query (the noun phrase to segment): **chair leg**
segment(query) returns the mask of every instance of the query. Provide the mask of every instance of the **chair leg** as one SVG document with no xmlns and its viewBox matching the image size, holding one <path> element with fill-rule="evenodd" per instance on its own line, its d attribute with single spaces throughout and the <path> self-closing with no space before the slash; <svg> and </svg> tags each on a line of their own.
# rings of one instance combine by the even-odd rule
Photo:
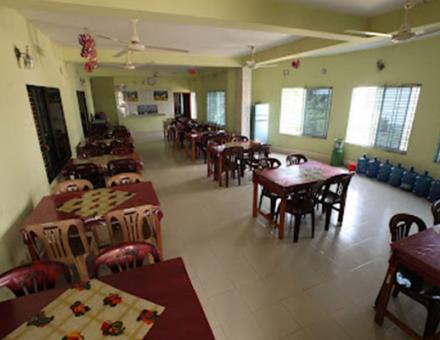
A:
<svg viewBox="0 0 440 340">
<path fill-rule="evenodd" d="M 315 232 L 315 212 L 313 208 L 311 213 L 312 223 L 312 238 L 314 238 Z"/>
<path fill-rule="evenodd" d="M 228 188 L 229 186 L 229 172 L 227 169 L 225 172 L 225 187 Z"/>
<path fill-rule="evenodd" d="M 429 338 L 434 337 L 435 334 L 437 329 L 440 322 L 440 306 L 438 303 L 434 302 L 428 308 L 428 313 L 424 331 L 423 336 L 423 338 Z"/>
<path fill-rule="evenodd" d="M 240 187 L 241 183 L 241 177 L 240 168 L 237 168 L 237 172 L 238 184 Z"/>
<path fill-rule="evenodd" d="M 325 206 L 325 214 L 326 212 L 325 221 L 325 231 L 328 231 L 329 229 L 330 222 L 331 218 L 332 211 L 332 207 L 329 205 L 323 205 L 323 207 Z"/>
<path fill-rule="evenodd" d="M 270 215 L 272 219 L 274 218 L 276 206 L 276 200 L 278 199 L 271 197 L 270 200 Z"/>
<path fill-rule="evenodd" d="M 295 243 L 298 242 L 300 226 L 301 222 L 301 215 L 296 215 L 293 217 L 295 217 L 294 234 L 293 242 Z"/>
<path fill-rule="evenodd" d="M 396 298 L 398 295 L 400 291 L 398 286 L 396 285 L 394 288 L 392 295 L 393 298 Z"/>
</svg>

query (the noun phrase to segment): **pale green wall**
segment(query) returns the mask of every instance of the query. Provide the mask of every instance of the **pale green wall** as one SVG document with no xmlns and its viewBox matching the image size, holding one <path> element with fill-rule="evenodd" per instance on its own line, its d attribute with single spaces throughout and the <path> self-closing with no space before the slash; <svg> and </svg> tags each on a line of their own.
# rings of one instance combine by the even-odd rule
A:
<svg viewBox="0 0 440 340">
<path fill-rule="evenodd" d="M 270 113 L 269 138 L 271 144 L 277 147 L 302 151 L 318 158 L 329 159 L 335 138 L 345 138 L 348 119 L 352 88 L 356 86 L 417 83 L 423 84 L 407 154 L 390 153 L 379 149 L 371 149 L 350 145 L 346 146 L 346 160 L 355 160 L 363 153 L 402 163 L 407 166 L 413 165 L 420 171 L 427 169 L 438 178 L 440 177 L 440 165 L 433 162 L 438 139 L 440 135 L 440 37 L 376 49 L 347 54 L 301 59 L 301 68 L 294 70 L 289 62 L 280 63 L 277 68 L 259 69 L 253 72 L 253 102 L 266 102 L 270 104 Z M 327 139 L 289 136 L 279 134 L 279 120 L 281 88 L 295 86 L 333 86 L 333 98 Z M 383 59 L 387 67 L 380 73 L 376 68 L 377 59 Z M 291 75 L 283 76 L 283 69 L 289 70 Z M 322 68 L 327 68 L 327 74 L 320 73 Z"/>
<path fill-rule="evenodd" d="M 116 106 L 116 102 L 114 94 L 114 82 L 113 77 L 106 76 L 104 77 L 99 77 L 91 76 L 90 79 L 92 93 L 95 113 L 101 112 L 105 112 L 107 116 L 110 125 L 118 125 L 119 121 Z"/>
<path fill-rule="evenodd" d="M 72 65 L 64 63 L 60 52 L 57 47 L 19 14 L 15 11 L 4 7 L 0 7 L 0 73 L 2 77 L 0 84 L 0 152 L 2 159 L 0 171 L 0 273 L 23 260 L 26 249 L 20 237 L 19 228 L 21 221 L 27 216 L 43 195 L 48 194 L 49 186 L 40 149 L 35 126 L 26 90 L 26 84 L 56 87 L 60 89 L 72 151 L 82 137 L 82 132 L 76 90 L 89 90 L 80 83 L 76 68 Z M 30 45 L 32 55 L 35 61 L 35 68 L 31 70 L 18 68 L 13 49 L 15 44 L 23 51 L 26 45 Z"/>
<path fill-rule="evenodd" d="M 207 117 L 207 104 L 206 100 L 208 91 L 221 90 L 226 92 L 226 128 L 232 132 L 235 128 L 236 102 L 236 92 L 238 69 L 221 69 L 217 70 L 212 70 L 204 72 L 203 71 L 198 74 L 194 82 L 194 88 L 197 94 L 198 112 L 198 117 L 200 121 L 206 121 Z"/>
</svg>

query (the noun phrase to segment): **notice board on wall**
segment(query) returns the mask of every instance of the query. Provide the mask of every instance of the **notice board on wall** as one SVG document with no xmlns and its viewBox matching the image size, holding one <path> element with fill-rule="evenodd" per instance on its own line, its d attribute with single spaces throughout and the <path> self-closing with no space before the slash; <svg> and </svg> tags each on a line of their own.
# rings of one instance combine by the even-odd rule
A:
<svg viewBox="0 0 440 340">
<path fill-rule="evenodd" d="M 172 115 L 174 111 L 174 102 L 172 94 L 169 90 L 140 89 L 138 90 L 129 90 L 117 91 L 116 95 L 119 113 L 124 116 L 133 115 L 164 114 Z M 160 91 L 161 97 L 157 96 Z"/>
</svg>

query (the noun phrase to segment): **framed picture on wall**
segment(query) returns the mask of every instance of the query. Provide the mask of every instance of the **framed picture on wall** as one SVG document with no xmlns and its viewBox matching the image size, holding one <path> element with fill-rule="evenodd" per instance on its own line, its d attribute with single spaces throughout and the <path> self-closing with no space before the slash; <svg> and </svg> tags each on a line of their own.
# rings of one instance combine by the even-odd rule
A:
<svg viewBox="0 0 440 340">
<path fill-rule="evenodd" d="M 168 101 L 168 91 L 154 91 L 154 100 L 157 101 Z"/>
<path fill-rule="evenodd" d="M 136 91 L 124 91 L 123 93 L 124 99 L 125 101 L 130 102 L 137 102 L 138 100 L 138 92 Z"/>
</svg>

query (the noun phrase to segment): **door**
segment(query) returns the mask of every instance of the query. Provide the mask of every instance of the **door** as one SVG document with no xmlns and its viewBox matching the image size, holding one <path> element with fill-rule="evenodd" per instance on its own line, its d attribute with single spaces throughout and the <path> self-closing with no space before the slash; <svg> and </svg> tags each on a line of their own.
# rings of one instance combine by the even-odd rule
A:
<svg viewBox="0 0 440 340">
<path fill-rule="evenodd" d="M 90 123 L 88 110 L 87 105 L 85 93 L 84 91 L 77 91 L 77 96 L 80 114 L 82 127 L 84 136 L 87 137 L 89 132 L 90 127 Z"/>
<path fill-rule="evenodd" d="M 174 95 L 174 105 L 175 115 L 176 117 L 181 116 L 185 116 L 189 118 L 191 118 L 191 93 L 181 92 L 176 92 L 172 95 Z"/>
<path fill-rule="evenodd" d="M 262 143 L 267 143 L 268 135 L 269 113 L 269 104 L 255 104 L 252 122 L 252 139 L 258 140 Z"/>
<path fill-rule="evenodd" d="M 27 85 L 29 99 L 35 123 L 41 150 L 49 182 L 51 182 L 59 173 L 65 164 L 70 158 L 71 154 L 70 145 L 59 90 L 55 88 L 49 88 Z"/>
</svg>

